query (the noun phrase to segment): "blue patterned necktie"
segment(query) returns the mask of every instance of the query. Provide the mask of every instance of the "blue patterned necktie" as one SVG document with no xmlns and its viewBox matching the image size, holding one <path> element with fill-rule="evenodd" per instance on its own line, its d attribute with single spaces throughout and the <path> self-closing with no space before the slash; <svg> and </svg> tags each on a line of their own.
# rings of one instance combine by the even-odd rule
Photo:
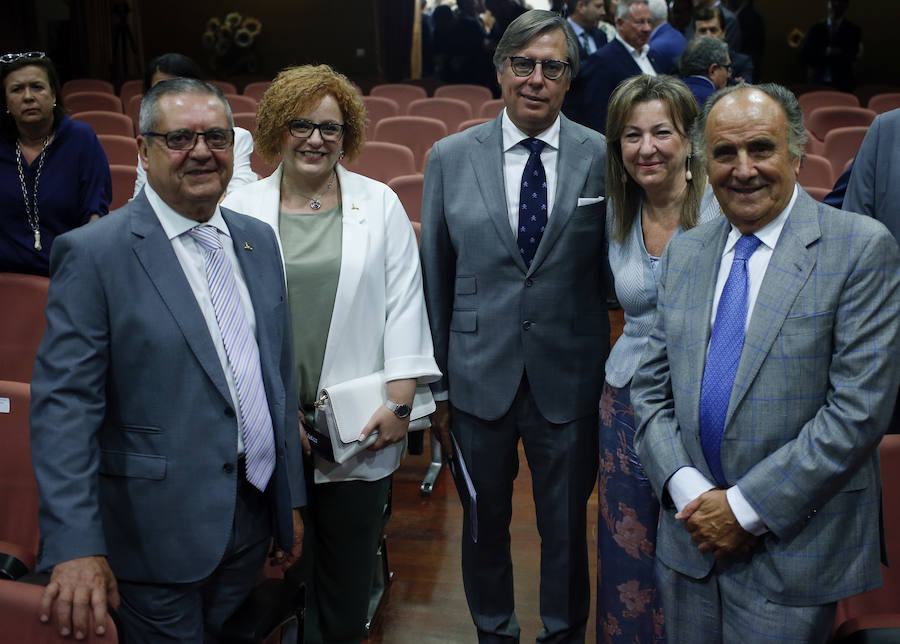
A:
<svg viewBox="0 0 900 644">
<path fill-rule="evenodd" d="M 713 328 L 703 376 L 700 403 L 700 440 L 706 460 L 719 488 L 727 486 L 721 462 L 721 447 L 725 421 L 733 385 L 744 343 L 749 284 L 747 262 L 760 243 L 759 239 L 752 235 L 744 235 L 738 241 L 734 250 L 734 259 L 720 298 Z"/>
<path fill-rule="evenodd" d="M 264 491 L 274 470 L 275 454 L 272 423 L 262 377 L 257 342 L 251 331 L 240 298 L 231 263 L 224 251 L 217 229 L 209 225 L 200 225 L 187 232 L 205 250 L 205 264 L 210 294 L 234 381 L 240 408 L 247 480 L 260 491 Z"/>
<path fill-rule="evenodd" d="M 545 145 L 543 141 L 533 138 L 523 140 L 520 144 L 530 149 L 530 155 L 526 163 L 521 182 L 519 206 L 519 224 L 517 234 L 517 243 L 526 266 L 530 267 L 544 231 L 547 224 L 547 183 L 545 171 L 539 155 Z"/>
</svg>

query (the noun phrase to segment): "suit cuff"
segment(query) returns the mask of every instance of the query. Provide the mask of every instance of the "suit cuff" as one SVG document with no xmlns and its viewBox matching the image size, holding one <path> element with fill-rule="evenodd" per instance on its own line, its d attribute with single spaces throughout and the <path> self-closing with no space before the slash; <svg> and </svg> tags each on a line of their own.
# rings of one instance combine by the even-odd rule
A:
<svg viewBox="0 0 900 644">
<path fill-rule="evenodd" d="M 744 530 L 756 536 L 758 536 L 768 531 L 762 519 L 748 502 L 740 490 L 737 485 L 730 487 L 726 492 L 726 498 L 730 507 L 738 522 Z"/>
<path fill-rule="evenodd" d="M 707 491 L 716 487 L 695 467 L 682 467 L 671 476 L 666 484 L 667 490 L 676 508 L 677 512 L 681 512 L 688 503 Z"/>
</svg>

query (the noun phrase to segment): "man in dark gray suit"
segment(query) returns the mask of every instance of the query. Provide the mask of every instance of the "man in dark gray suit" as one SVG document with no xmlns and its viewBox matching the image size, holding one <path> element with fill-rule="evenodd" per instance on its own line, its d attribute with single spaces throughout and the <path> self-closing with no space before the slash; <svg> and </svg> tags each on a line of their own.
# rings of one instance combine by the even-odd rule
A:
<svg viewBox="0 0 900 644">
<path fill-rule="evenodd" d="M 668 638 L 674 642 L 798 641 L 825 642 L 832 631 L 837 600 L 880 586 L 880 473 L 876 449 L 887 424 L 900 378 L 900 254 L 895 240 L 880 222 L 815 202 L 796 182 L 806 136 L 798 103 L 792 92 L 778 85 L 740 86 L 721 90 L 708 99 L 695 127 L 694 150 L 706 158 L 709 180 L 725 216 L 673 238 L 662 259 L 657 322 L 631 388 L 638 427 L 634 445 L 662 506 L 656 556 Z"/>
<path fill-rule="evenodd" d="M 495 120 L 442 140 L 433 147 L 426 170 L 422 215 L 422 252 L 426 297 L 438 363 L 445 376 L 434 388 L 439 407 L 432 423 L 448 455 L 452 454 L 447 422 L 471 474 L 477 496 L 477 513 L 467 504 L 462 548 L 464 585 L 480 642 L 518 642 L 519 628 L 515 617 L 509 528 L 513 482 L 518 469 L 518 441 L 522 441 L 531 471 L 541 549 L 541 615 L 544 627 L 538 642 L 583 642 L 590 598 L 586 538 L 586 503 L 596 478 L 598 406 L 609 339 L 609 321 L 606 309 L 604 173 L 605 143 L 602 136 L 559 115 L 563 97 L 578 66 L 577 42 L 561 17 L 549 11 L 530 11 L 509 25 L 493 57 L 506 108 Z"/>
<path fill-rule="evenodd" d="M 108 607 L 117 608 L 122 635 L 130 644 L 209 641 L 258 580 L 272 535 L 282 549 L 282 561 L 298 555 L 303 531 L 298 509 L 305 501 L 287 301 L 277 243 L 270 226 L 217 206 L 233 172 L 233 119 L 221 91 L 199 80 L 177 79 L 161 82 L 148 92 L 141 105 L 139 150 L 149 180 L 141 194 L 111 216 L 58 238 L 52 251 L 47 330 L 37 356 L 32 383 L 32 453 L 40 494 L 40 567 L 53 570 L 41 606 L 41 620 L 79 639 L 87 635 L 91 616 L 100 625 Z"/>
</svg>

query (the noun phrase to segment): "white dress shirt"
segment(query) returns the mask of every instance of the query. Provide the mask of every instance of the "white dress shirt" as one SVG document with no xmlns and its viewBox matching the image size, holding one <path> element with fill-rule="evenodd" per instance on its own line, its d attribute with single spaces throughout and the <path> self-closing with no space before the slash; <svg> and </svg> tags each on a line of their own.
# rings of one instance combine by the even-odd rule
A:
<svg viewBox="0 0 900 644">
<path fill-rule="evenodd" d="M 523 132 L 512 122 L 504 108 L 501 121 L 503 152 L 503 171 L 510 226 L 514 238 L 518 236 L 519 216 L 519 203 L 522 175 L 531 152 L 528 148 L 520 144 L 524 139 L 532 138 Z M 547 204 L 548 222 L 552 213 L 557 179 L 557 166 L 559 150 L 560 119 L 558 115 L 552 125 L 535 137 L 546 143 L 540 155 L 547 181 Z"/>
<path fill-rule="evenodd" d="M 617 33 L 616 38 L 626 49 L 640 68 L 642 72 L 651 76 L 656 76 L 657 74 L 648 56 L 649 48 L 649 44 L 646 44 L 639 50 L 633 47 L 629 44 Z"/>
<path fill-rule="evenodd" d="M 201 223 L 185 217 L 171 208 L 152 188 L 149 183 L 145 187 L 145 194 L 172 246 L 206 323 L 226 380 L 237 422 L 238 454 L 244 453 L 242 434 L 241 412 L 233 375 L 227 356 L 210 294 L 205 264 L 205 251 L 187 232 Z M 213 217 L 206 223 L 218 229 L 225 253 L 230 261 L 238 292 L 252 335 L 256 337 L 255 314 L 243 274 L 235 253 L 229 230 L 217 205 Z"/>
<path fill-rule="evenodd" d="M 747 316 L 745 322 L 745 330 L 749 325 L 763 279 L 776 244 L 798 195 L 796 184 L 792 196 L 786 208 L 772 221 L 754 234 L 762 242 L 748 260 L 748 287 Z M 707 491 L 716 487 L 698 469 L 691 467 L 684 467 L 675 472 L 666 484 L 670 496 L 679 513 L 690 501 Z M 738 483 L 726 490 L 726 497 L 731 509 L 742 528 L 758 536 L 767 531 L 765 524 L 740 491 Z M 740 231 L 732 224 L 724 249 L 718 272 L 712 308 L 710 328 L 713 328 L 719 301 L 733 263 L 735 245 L 741 236 Z"/>
</svg>

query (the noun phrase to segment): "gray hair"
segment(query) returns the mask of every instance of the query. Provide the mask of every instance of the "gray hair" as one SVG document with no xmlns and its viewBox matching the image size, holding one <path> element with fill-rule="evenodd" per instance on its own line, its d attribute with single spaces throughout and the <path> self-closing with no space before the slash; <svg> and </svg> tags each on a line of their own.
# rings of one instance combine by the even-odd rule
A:
<svg viewBox="0 0 900 644">
<path fill-rule="evenodd" d="M 538 35 L 558 29 L 563 31 L 566 41 L 566 54 L 569 67 L 567 71 L 569 78 L 573 78 L 578 74 L 579 64 L 578 42 L 566 19 L 561 17 L 558 13 L 544 10 L 530 10 L 517 18 L 507 27 L 496 48 L 493 59 L 494 66 L 501 74 L 504 70 L 508 57 L 516 54 L 527 46 L 529 42 Z"/>
<path fill-rule="evenodd" d="M 632 5 L 639 4 L 644 4 L 649 6 L 649 0 L 620 0 L 616 12 L 616 19 L 625 18 L 628 14 L 629 10 Z"/>
<path fill-rule="evenodd" d="M 668 3 L 664 0 L 648 0 L 647 4 L 650 10 L 652 23 L 655 26 L 667 20 L 668 20 Z"/>
<path fill-rule="evenodd" d="M 156 129 L 159 119 L 158 102 L 164 96 L 169 95 L 192 94 L 204 94 L 213 95 L 221 101 L 225 109 L 227 119 L 230 127 L 234 128 L 234 122 L 232 112 L 228 103 L 220 89 L 201 80 L 190 78 L 180 77 L 162 81 L 150 88 L 144 96 L 140 106 L 139 125 L 140 132 L 150 132 Z"/>
<path fill-rule="evenodd" d="M 695 122 L 692 132 L 694 154 L 699 157 L 705 166 L 707 162 L 706 149 L 706 127 L 709 115 L 716 104 L 724 97 L 734 92 L 752 89 L 758 89 L 767 95 L 780 105 L 785 115 L 787 123 L 787 145 L 789 153 L 794 159 L 802 159 L 804 155 L 804 149 L 808 139 L 803 121 L 802 113 L 796 97 L 792 92 L 785 87 L 774 83 L 766 83 L 757 85 L 741 84 L 729 86 L 719 90 L 708 98 Z"/>
<path fill-rule="evenodd" d="M 728 58 L 728 47 L 727 43 L 711 36 L 702 36 L 689 41 L 681 57 L 680 68 L 681 77 L 696 75 L 707 76 L 710 66 L 714 64 L 725 65 Z"/>
</svg>

